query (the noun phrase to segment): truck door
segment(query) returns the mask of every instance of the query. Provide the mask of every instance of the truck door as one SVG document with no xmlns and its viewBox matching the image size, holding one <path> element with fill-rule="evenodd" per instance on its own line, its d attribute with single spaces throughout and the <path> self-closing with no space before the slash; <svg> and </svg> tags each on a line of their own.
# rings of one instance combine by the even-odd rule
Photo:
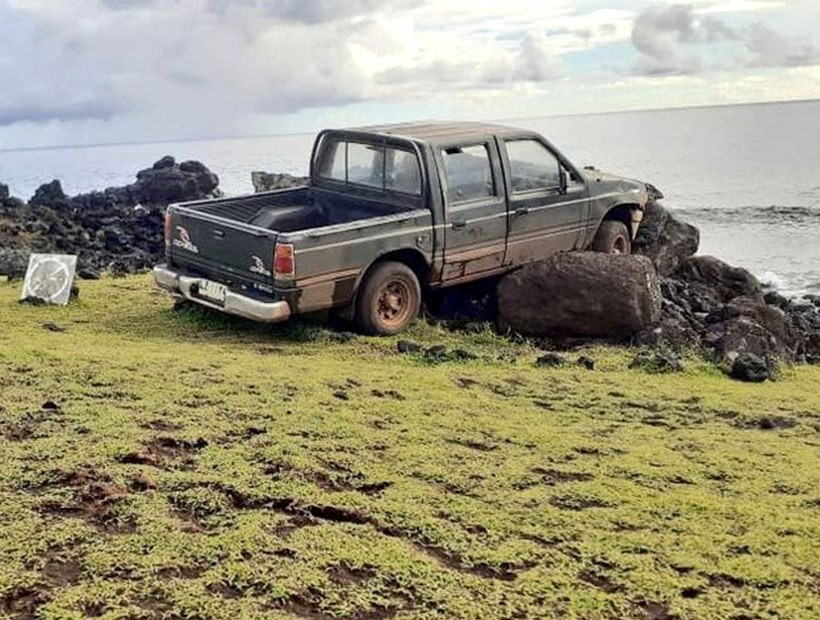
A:
<svg viewBox="0 0 820 620">
<path fill-rule="evenodd" d="M 501 164 L 495 140 L 489 139 L 443 146 L 436 154 L 437 162 L 441 177 L 446 213 L 444 237 L 445 241 L 444 267 L 442 275 L 443 282 L 465 279 L 503 267 L 506 249 L 507 225 L 507 208 Z"/>
<path fill-rule="evenodd" d="M 561 175 L 563 166 L 556 155 L 546 144 L 532 136 L 523 137 L 499 138 L 499 148 L 506 174 L 507 191 L 509 199 L 509 228 L 506 261 L 510 264 L 522 264 L 545 258 L 557 252 L 574 249 L 585 229 L 588 206 L 587 187 L 581 182 L 574 182 L 567 171 L 563 171 L 568 182 L 566 188 L 562 188 Z"/>
</svg>

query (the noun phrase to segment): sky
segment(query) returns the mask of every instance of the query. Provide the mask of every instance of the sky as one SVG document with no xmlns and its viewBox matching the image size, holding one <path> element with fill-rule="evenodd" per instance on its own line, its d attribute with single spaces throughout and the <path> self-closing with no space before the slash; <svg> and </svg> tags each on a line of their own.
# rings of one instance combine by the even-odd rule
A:
<svg viewBox="0 0 820 620">
<path fill-rule="evenodd" d="M 640 109 L 820 98 L 820 0 L 693 0 L 685 3 L 633 0 L 0 0 L 0 148 L 190 139 L 306 132 L 325 127 L 420 119 L 496 119 Z"/>
</svg>

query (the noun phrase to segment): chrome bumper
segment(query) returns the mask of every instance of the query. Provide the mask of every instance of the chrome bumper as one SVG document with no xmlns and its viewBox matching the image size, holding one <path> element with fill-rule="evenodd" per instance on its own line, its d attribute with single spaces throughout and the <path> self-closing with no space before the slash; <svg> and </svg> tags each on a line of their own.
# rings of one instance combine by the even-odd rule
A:
<svg viewBox="0 0 820 620">
<path fill-rule="evenodd" d="M 192 288 L 202 282 L 201 278 L 181 275 L 162 264 L 153 269 L 154 279 L 157 286 L 172 293 L 177 296 L 206 307 L 260 322 L 274 323 L 287 320 L 291 314 L 291 310 L 287 301 L 263 302 L 230 291 L 226 292 L 224 305 L 217 304 L 193 295 Z"/>
</svg>

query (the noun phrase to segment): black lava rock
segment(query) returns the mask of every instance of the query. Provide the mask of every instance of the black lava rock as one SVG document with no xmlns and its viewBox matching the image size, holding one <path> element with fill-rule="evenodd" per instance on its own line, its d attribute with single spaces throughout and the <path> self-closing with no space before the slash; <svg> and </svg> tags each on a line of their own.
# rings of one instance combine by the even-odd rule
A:
<svg viewBox="0 0 820 620">
<path fill-rule="evenodd" d="M 556 353 L 549 352 L 537 358 L 535 364 L 539 367 L 556 367 L 564 365 L 566 361 L 562 356 Z"/>
<path fill-rule="evenodd" d="M 746 352 L 738 356 L 732 365 L 729 374 L 732 378 L 740 381 L 757 383 L 764 382 L 772 377 L 772 370 L 769 363 L 763 358 L 753 353 Z"/>
<path fill-rule="evenodd" d="M 422 346 L 416 343 L 409 341 L 403 340 L 397 341 L 397 348 L 399 352 L 404 354 L 411 353 L 417 353 L 422 350 Z"/>
</svg>

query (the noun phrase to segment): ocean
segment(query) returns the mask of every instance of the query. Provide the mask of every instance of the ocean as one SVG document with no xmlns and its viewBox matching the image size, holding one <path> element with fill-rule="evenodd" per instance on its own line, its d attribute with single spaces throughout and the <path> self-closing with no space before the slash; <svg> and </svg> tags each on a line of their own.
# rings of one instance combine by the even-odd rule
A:
<svg viewBox="0 0 820 620">
<path fill-rule="evenodd" d="M 503 121 L 541 132 L 578 165 L 594 165 L 602 170 L 654 183 L 666 196 L 664 204 L 682 218 L 701 228 L 701 252 L 745 268 L 786 294 L 820 293 L 820 101 L 796 102 L 518 119 Z M 257 170 L 305 175 L 314 134 L 215 140 L 0 151 L 0 181 L 11 186 L 12 194 L 28 199 L 40 184 L 58 178 L 69 195 L 133 182 L 135 173 L 168 153 L 179 160 L 198 159 L 219 175 L 223 192 L 230 195 L 251 192 L 250 172 Z"/>
</svg>

